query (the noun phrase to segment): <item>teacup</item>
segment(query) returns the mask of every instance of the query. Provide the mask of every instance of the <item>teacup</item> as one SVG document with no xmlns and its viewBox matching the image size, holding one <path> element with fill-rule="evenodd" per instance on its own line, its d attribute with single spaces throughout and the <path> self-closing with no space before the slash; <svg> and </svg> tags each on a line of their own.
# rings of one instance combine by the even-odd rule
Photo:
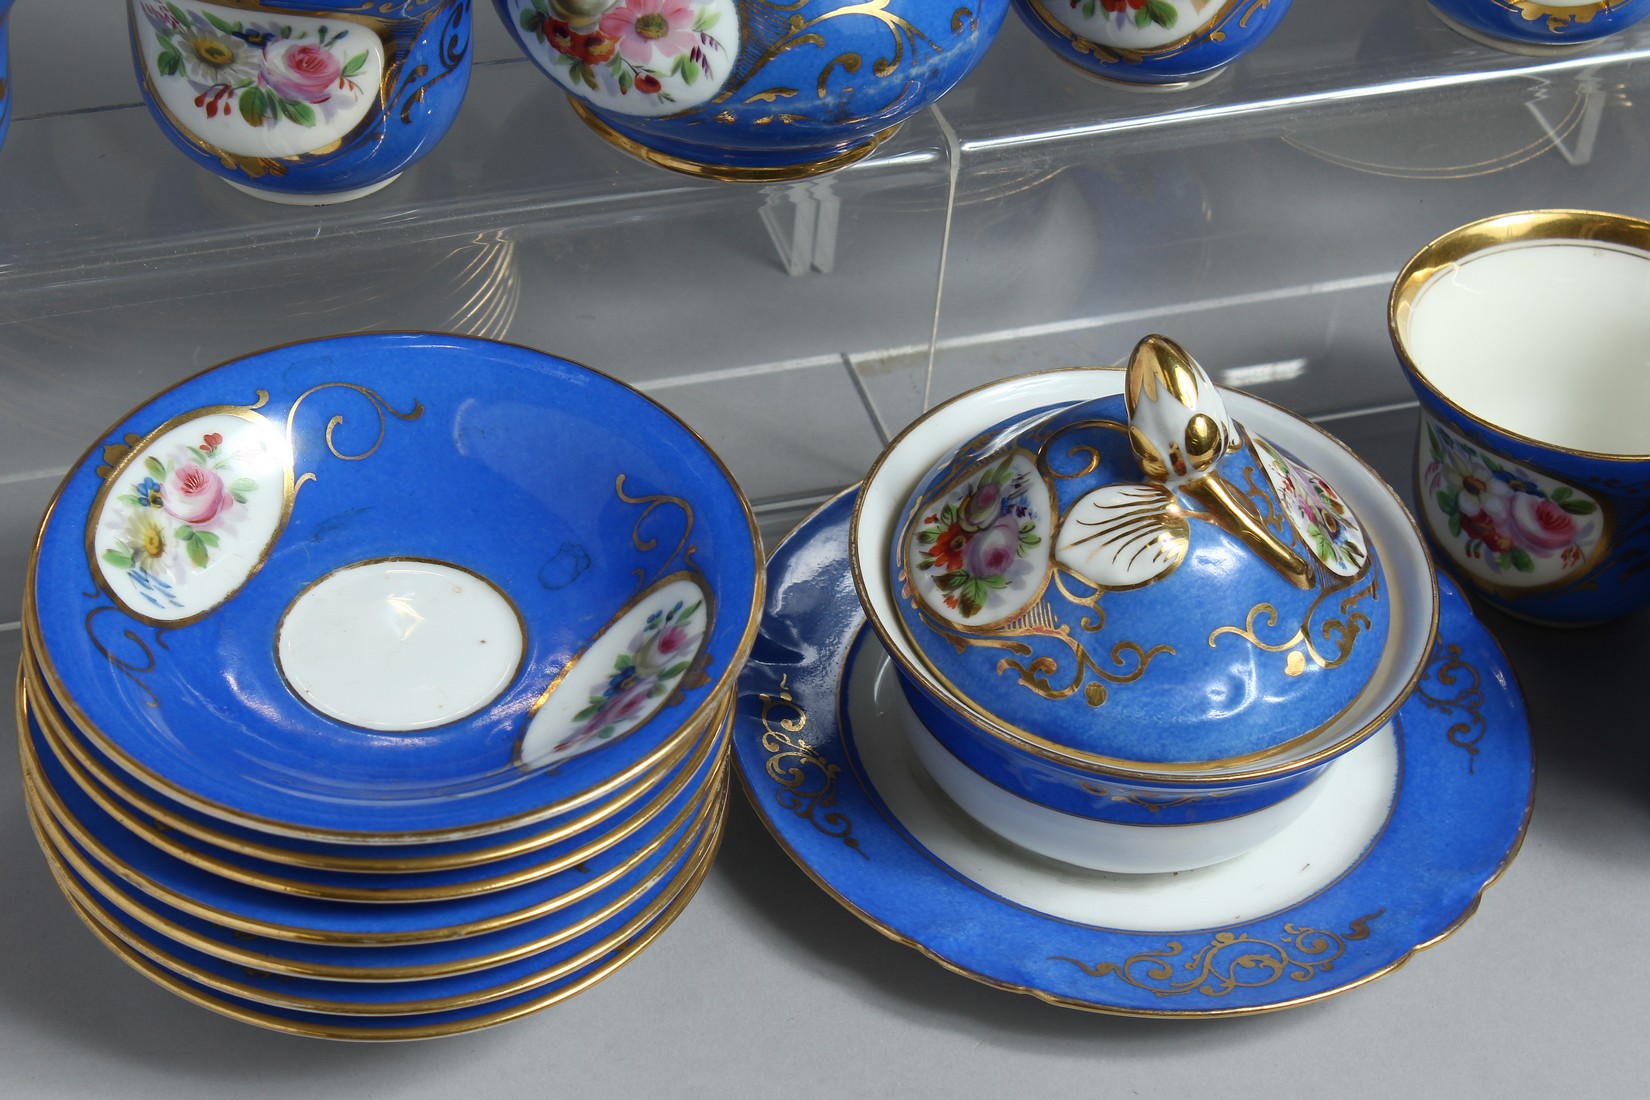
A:
<svg viewBox="0 0 1650 1100">
<path fill-rule="evenodd" d="M 1390 297 L 1389 329 L 1399 360 L 1422 408 L 1416 467 L 1419 516 L 1442 561 L 1494 605 L 1535 621 L 1571 625 L 1614 619 L 1650 604 L 1650 348 L 1650 222 L 1610 214 L 1570 210 L 1539 210 L 1498 215 L 1454 230 L 1427 245 L 1400 272 Z"/>
<path fill-rule="evenodd" d="M 1512 52 L 1546 56 L 1570 50 L 1587 48 L 1601 39 L 1625 29 L 1650 14 L 1650 0 L 1429 0 L 1434 12 L 1450 27 L 1479 43 Z"/>
<path fill-rule="evenodd" d="M 135 68 L 143 96 L 161 129 L 190 159 L 250 195 L 288 204 L 317 205 L 360 198 L 386 186 L 435 146 L 455 118 L 467 87 L 471 64 L 471 5 L 469 0 L 415 0 L 378 4 L 326 0 L 216 0 L 128 0 Z"/>
<path fill-rule="evenodd" d="M 1217 76 L 1229 63 L 1257 46 L 1272 32 L 1291 7 L 1292 0 L 1264 0 L 1260 4 L 1232 0 L 1048 0 L 1013 0 L 1016 12 L 1029 29 L 1065 61 L 1089 75 L 1128 86 L 1152 89 L 1177 89 L 1197 86 Z"/>
</svg>

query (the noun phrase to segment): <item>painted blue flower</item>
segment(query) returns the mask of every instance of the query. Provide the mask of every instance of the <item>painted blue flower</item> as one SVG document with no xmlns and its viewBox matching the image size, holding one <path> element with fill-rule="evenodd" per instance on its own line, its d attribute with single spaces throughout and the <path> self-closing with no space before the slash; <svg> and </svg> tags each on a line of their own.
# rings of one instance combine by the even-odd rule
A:
<svg viewBox="0 0 1650 1100">
<path fill-rule="evenodd" d="M 158 508 L 162 506 L 161 485 L 152 477 L 146 477 L 135 486 L 134 494 L 143 505 L 152 508 Z"/>
</svg>

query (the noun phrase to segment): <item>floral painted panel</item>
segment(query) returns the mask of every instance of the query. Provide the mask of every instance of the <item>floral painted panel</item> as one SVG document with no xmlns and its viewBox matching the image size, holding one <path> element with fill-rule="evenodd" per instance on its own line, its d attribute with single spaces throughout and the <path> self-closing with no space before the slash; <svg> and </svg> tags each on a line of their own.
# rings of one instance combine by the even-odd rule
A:
<svg viewBox="0 0 1650 1100">
<path fill-rule="evenodd" d="M 644 724 L 663 708 L 697 662 L 709 631 L 710 607 L 703 590 L 695 578 L 679 575 L 650 590 L 574 658 L 559 683 L 546 694 L 522 738 L 518 759 L 524 767 L 553 765 L 620 738 Z"/>
<path fill-rule="evenodd" d="M 1605 528 L 1599 504 L 1588 494 L 1485 452 L 1429 417 L 1425 417 L 1418 461 L 1421 468 L 1420 500 L 1430 529 L 1454 560 L 1476 576 L 1496 584 L 1524 588 L 1542 586 L 1581 575 L 1599 547 Z"/>
<path fill-rule="evenodd" d="M 261 565 L 289 510 L 291 477 L 286 444 L 279 430 L 261 415 L 250 412 L 209 412 L 183 418 L 126 455 L 111 473 L 92 510 L 88 543 L 103 588 L 126 610 L 151 622 L 170 623 L 194 619 L 230 597 Z"/>
<path fill-rule="evenodd" d="M 267 14 L 189 0 L 131 0 L 137 40 L 147 77 L 157 99 L 176 123 L 213 148 L 237 156 L 288 157 L 324 149 L 350 134 L 376 107 L 385 66 L 384 44 L 370 28 L 344 19 Z"/>
<path fill-rule="evenodd" d="M 526 48 L 564 87 L 607 111 L 654 118 L 695 107 L 709 101 L 722 88 L 739 50 L 739 17 L 735 0 L 508 0 L 509 11 Z"/>
<path fill-rule="evenodd" d="M 1048 490 L 1030 454 L 1017 452 L 999 462 L 974 471 L 919 509 L 906 547 L 904 567 L 916 594 L 932 613 L 953 624 L 979 627 L 1016 618 L 1040 596 L 1048 572 L 1051 505 Z"/>
<path fill-rule="evenodd" d="M 1330 571 L 1341 576 L 1354 576 L 1363 569 L 1368 559 L 1367 541 L 1359 521 L 1333 488 L 1314 472 L 1296 463 L 1261 439 L 1252 437 L 1255 451 L 1290 523 L 1317 559 Z"/>
<path fill-rule="evenodd" d="M 1080 37 L 1122 49 L 1149 50 L 1177 41 L 1204 28 L 1233 5 L 1233 0 L 1035 0 L 1045 13 Z"/>
</svg>

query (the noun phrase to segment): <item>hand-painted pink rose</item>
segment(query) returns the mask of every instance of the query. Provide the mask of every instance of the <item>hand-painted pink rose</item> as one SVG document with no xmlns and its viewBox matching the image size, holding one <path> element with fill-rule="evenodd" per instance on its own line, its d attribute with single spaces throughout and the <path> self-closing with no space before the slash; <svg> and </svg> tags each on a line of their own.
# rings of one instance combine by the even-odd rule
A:
<svg viewBox="0 0 1650 1100">
<path fill-rule="evenodd" d="M 1529 493 L 1513 494 L 1508 510 L 1514 539 L 1528 551 L 1539 556 L 1549 556 L 1573 544 L 1580 534 L 1572 516 L 1556 503 Z"/>
<path fill-rule="evenodd" d="M 641 715 L 649 702 L 649 693 L 654 686 L 654 680 L 643 676 L 609 698 L 599 711 L 586 722 L 586 729 L 596 732 L 606 727 L 620 725 Z"/>
<path fill-rule="evenodd" d="M 182 463 L 168 475 L 161 487 L 160 492 L 163 509 L 180 522 L 192 525 L 204 525 L 210 523 L 230 508 L 234 498 L 218 473 L 196 463 Z"/>
<path fill-rule="evenodd" d="M 634 648 L 633 658 L 637 672 L 644 677 L 656 676 L 672 665 L 691 658 L 696 650 L 700 637 L 699 633 L 688 629 L 680 623 L 673 623 L 666 626 L 650 638 L 637 640 L 642 644 Z"/>
<path fill-rule="evenodd" d="M 979 486 L 974 493 L 963 501 L 960 510 L 960 520 L 964 529 L 972 531 L 981 529 L 996 519 L 1000 515 L 1003 496 L 1003 485 L 995 482 L 988 482 Z"/>
<path fill-rule="evenodd" d="M 326 48 L 315 44 L 282 40 L 265 47 L 259 77 L 260 83 L 281 98 L 316 104 L 322 103 L 329 99 L 341 78 L 343 63 L 338 56 Z"/>
<path fill-rule="evenodd" d="M 1005 576 L 1016 561 L 1019 551 L 1019 524 L 1013 517 L 1004 516 L 990 527 L 974 536 L 964 552 L 964 568 L 973 577 L 988 577 Z"/>
</svg>

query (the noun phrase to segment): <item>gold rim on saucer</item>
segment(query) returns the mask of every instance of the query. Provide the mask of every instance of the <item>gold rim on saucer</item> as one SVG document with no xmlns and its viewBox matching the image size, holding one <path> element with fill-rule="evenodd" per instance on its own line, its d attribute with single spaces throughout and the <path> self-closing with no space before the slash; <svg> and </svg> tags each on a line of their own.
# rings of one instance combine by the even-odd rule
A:
<svg viewBox="0 0 1650 1100">
<path fill-rule="evenodd" d="M 173 836 L 173 830 L 128 809 L 117 801 L 123 789 L 106 790 L 75 762 L 71 749 L 66 754 L 62 732 L 52 728 L 52 716 L 41 708 L 32 708 L 21 693 L 18 700 L 20 726 L 27 727 L 31 718 L 51 752 L 78 788 L 106 813 L 132 833 L 175 858 L 223 878 L 280 893 L 340 901 L 389 902 L 433 900 L 470 896 L 529 883 L 593 859 L 645 827 L 698 778 L 731 721 L 732 705 L 725 707 L 715 728 L 697 744 L 681 772 L 669 784 L 647 792 L 650 801 L 630 817 L 577 850 L 511 873 L 440 886 L 400 887 L 391 885 L 399 876 L 384 873 L 385 886 L 352 887 L 302 881 L 252 870 L 184 843 Z M 30 738 L 22 739 L 25 765 L 39 764 Z"/>
<path fill-rule="evenodd" d="M 238 945 L 212 939 L 153 912 L 125 894 L 63 840 L 45 808 L 37 803 L 32 785 L 25 780 L 25 793 L 32 827 L 46 859 L 72 871 L 83 887 L 132 921 L 150 929 L 165 938 L 231 964 L 291 977 L 346 981 L 402 981 L 453 976 L 502 965 L 554 947 L 585 932 L 616 914 L 641 894 L 647 884 L 631 885 L 623 895 L 579 921 L 562 926 L 529 942 L 493 952 L 427 964 L 381 967 L 346 966 L 281 958 Z M 682 860 L 701 836 L 705 821 L 713 819 L 727 783 L 723 774 L 685 834 L 660 861 L 663 867 Z M 342 941 L 331 941 L 321 946 L 339 946 Z M 226 929 L 233 940 L 238 938 L 234 929 Z"/>
<path fill-rule="evenodd" d="M 431 1038 L 466 1033 L 517 1019 L 565 1000 L 599 983 L 643 952 L 675 921 L 697 892 L 714 861 L 722 839 L 724 824 L 719 818 L 699 875 L 652 925 L 606 963 L 579 980 L 536 999 L 492 1013 L 447 1023 L 386 1028 L 365 1028 L 338 1022 L 309 1022 L 286 1019 L 221 1001 L 206 991 L 189 986 L 179 975 L 158 966 L 110 936 L 71 903 L 91 932 L 128 965 L 158 985 L 200 1007 L 238 1021 L 274 1031 L 320 1038 L 356 1041 L 389 1041 Z"/>
<path fill-rule="evenodd" d="M 24 767 L 25 792 L 42 809 L 41 822 L 63 854 L 89 882 L 106 878 L 87 864 L 80 851 L 105 870 L 147 896 L 197 918 L 229 930 L 272 939 L 304 943 L 359 946 L 427 943 L 467 937 L 504 929 L 557 912 L 587 898 L 620 881 L 665 848 L 671 837 L 697 815 L 703 815 L 712 799 L 710 788 L 696 794 L 667 825 L 658 837 L 603 874 L 583 881 L 578 887 L 515 911 L 449 927 L 411 931 L 342 933 L 283 925 L 221 910 L 159 884 L 125 864 L 68 812 L 44 778 Z"/>
<path fill-rule="evenodd" d="M 646 884 L 650 887 L 669 876 L 659 895 L 620 928 L 571 957 L 535 973 L 492 988 L 442 998 L 388 1003 L 308 1000 L 234 981 L 174 956 L 123 927 L 94 894 L 78 885 L 63 866 L 47 858 L 60 889 L 83 916 L 95 920 L 105 931 L 161 967 L 214 990 L 259 1003 L 293 1010 L 357 1016 L 394 1016 L 467 1008 L 529 992 L 586 967 L 626 945 L 674 904 L 679 895 L 700 877 L 714 836 L 714 814 L 701 825 L 690 850 Z M 341 993 L 351 984 L 338 982 Z M 725 786 L 718 797 L 726 801 Z"/>
</svg>

